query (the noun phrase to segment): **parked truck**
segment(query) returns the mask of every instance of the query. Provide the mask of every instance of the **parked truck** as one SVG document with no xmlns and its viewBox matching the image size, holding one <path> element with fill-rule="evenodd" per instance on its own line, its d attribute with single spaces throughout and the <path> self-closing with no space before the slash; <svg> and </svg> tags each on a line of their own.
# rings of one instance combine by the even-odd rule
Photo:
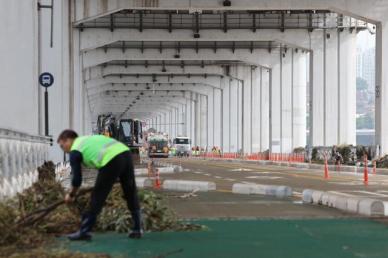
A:
<svg viewBox="0 0 388 258">
<path fill-rule="evenodd" d="M 148 155 L 150 158 L 157 157 L 168 158 L 169 154 L 168 140 L 167 136 L 166 136 L 162 134 L 151 134 L 149 135 L 148 136 Z"/>
</svg>

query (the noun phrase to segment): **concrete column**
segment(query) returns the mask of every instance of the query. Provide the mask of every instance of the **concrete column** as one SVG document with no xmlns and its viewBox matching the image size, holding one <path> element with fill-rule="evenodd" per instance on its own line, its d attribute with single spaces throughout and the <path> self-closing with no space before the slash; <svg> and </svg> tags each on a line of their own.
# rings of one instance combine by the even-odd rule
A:
<svg viewBox="0 0 388 258">
<path fill-rule="evenodd" d="M 260 152 L 260 144 L 262 131 L 261 124 L 262 107 L 261 106 L 261 83 L 262 79 L 261 77 L 262 67 L 252 67 L 251 70 L 252 81 L 250 91 L 251 91 L 250 96 L 250 118 L 251 122 L 250 123 L 250 136 L 251 140 L 250 147 L 250 152 L 255 153 Z"/>
<path fill-rule="evenodd" d="M 207 97 L 206 95 L 200 95 L 199 97 L 200 101 L 199 110 L 199 127 L 200 135 L 199 133 L 200 145 L 201 147 L 205 148 L 208 146 L 206 146 L 208 142 L 207 137 L 208 133 L 207 114 L 208 114 Z"/>
<path fill-rule="evenodd" d="M 377 24 L 376 29 L 376 71 L 375 102 L 376 107 L 375 120 L 375 141 L 378 146 L 378 154 L 381 155 L 388 153 L 388 119 L 386 119 L 388 108 L 388 75 L 386 71 L 388 71 L 388 20 L 384 22 Z"/>
<path fill-rule="evenodd" d="M 292 143 L 292 93 L 293 71 L 292 73 L 293 65 L 292 59 L 293 57 L 293 49 L 282 49 L 283 53 L 281 55 L 282 61 L 281 65 L 282 69 L 281 82 L 281 91 L 280 95 L 281 101 L 281 125 L 280 129 L 281 139 L 281 153 L 288 153 L 292 152 L 293 148 Z"/>
<path fill-rule="evenodd" d="M 313 34 L 314 38 L 311 45 L 312 51 L 310 54 L 310 64 L 311 62 L 310 78 L 311 88 L 310 86 L 311 110 L 310 118 L 311 120 L 310 130 L 311 144 L 314 146 L 321 146 L 325 144 L 324 135 L 324 129 L 325 125 L 324 116 L 324 88 L 324 84 L 325 64 L 326 60 L 324 56 L 325 56 L 326 50 L 324 44 L 324 33 L 321 31 Z"/>
<path fill-rule="evenodd" d="M 216 113 L 215 106 L 215 101 L 216 101 L 215 97 L 216 93 L 215 92 L 215 88 L 212 89 L 211 107 L 212 112 L 210 113 L 211 129 L 212 127 L 211 134 L 211 140 L 209 142 L 210 145 L 210 142 L 212 147 L 216 145 L 215 140 L 215 111 Z"/>
<path fill-rule="evenodd" d="M 351 32 L 344 30 L 340 35 L 340 40 L 339 71 L 339 100 L 338 135 L 338 144 L 346 143 L 356 145 L 356 54 L 356 42 L 357 36 L 356 32 Z"/>
<path fill-rule="evenodd" d="M 306 107 L 306 98 L 307 76 L 307 71 L 306 66 L 307 56 L 299 50 L 300 51 L 293 51 L 293 74 L 292 97 L 292 144 L 293 148 L 300 147 L 305 147 L 306 143 L 306 116 L 307 112 Z"/>
<path fill-rule="evenodd" d="M 260 151 L 264 151 L 270 149 L 270 85 L 271 87 L 270 80 L 270 74 L 271 74 L 270 70 L 265 68 L 261 68 L 260 71 L 260 128 Z"/>
<path fill-rule="evenodd" d="M 222 151 L 224 151 L 224 87 L 222 87 L 222 89 L 220 91 L 220 103 L 219 122 L 220 128 L 219 132 L 219 136 L 220 144 L 219 145 Z"/>
<path fill-rule="evenodd" d="M 195 116 L 194 126 L 195 144 L 197 146 L 201 145 L 200 144 L 200 114 L 199 110 L 200 102 L 199 94 L 196 94 L 195 101 L 195 106 L 194 110 L 195 112 L 194 116 Z"/>
<path fill-rule="evenodd" d="M 253 85 L 252 84 L 253 77 L 252 66 L 238 66 L 236 76 L 240 80 L 238 81 L 239 85 L 239 100 L 238 98 L 239 104 L 239 117 L 238 122 L 239 128 L 239 138 L 238 140 L 239 144 L 238 149 L 242 149 L 243 153 L 251 153 L 252 149 L 252 99 L 253 101 L 252 89 Z"/>
<path fill-rule="evenodd" d="M 211 114 L 210 120 L 210 124 L 212 124 L 212 130 L 210 136 L 212 138 L 210 141 L 211 146 L 216 146 L 220 147 L 221 145 L 221 128 L 222 130 L 221 122 L 222 118 L 221 107 L 221 101 L 222 103 L 221 97 L 221 93 L 222 89 L 215 89 L 214 87 L 213 91 L 213 95 L 212 102 L 211 106 L 213 111 Z M 220 87 L 222 87 L 222 83 L 220 81 Z"/>
<path fill-rule="evenodd" d="M 168 123 L 167 118 L 167 114 L 165 113 L 163 113 L 163 124 L 164 124 L 163 128 L 163 132 L 166 133 L 167 131 L 167 125 Z"/>
<path fill-rule="evenodd" d="M 282 84 L 282 67 L 283 63 L 282 58 L 280 51 L 278 57 L 279 62 L 274 64 L 272 68 L 271 74 L 270 99 L 270 151 L 274 153 L 281 153 L 281 125 L 282 127 L 281 120 L 282 120 L 281 113 L 282 108 L 281 105 L 281 96 L 282 92 L 281 91 L 282 87 L 281 82 Z"/>
<path fill-rule="evenodd" d="M 231 141 L 232 143 L 232 121 L 231 123 L 232 117 L 232 81 L 230 78 L 228 81 L 228 88 L 226 96 L 227 98 L 227 107 L 228 107 L 226 119 L 227 136 L 226 141 L 227 139 L 228 152 L 232 152 L 233 148 L 232 145 Z"/>
<path fill-rule="evenodd" d="M 325 30 L 323 35 L 325 51 L 325 57 L 324 55 L 325 65 L 324 73 L 323 104 L 323 108 L 324 112 L 323 116 L 324 120 L 324 145 L 334 145 L 338 143 L 338 121 L 338 117 L 339 111 L 338 107 L 339 95 L 338 87 L 339 83 L 339 47 L 340 39 L 339 35 L 344 34 L 336 30 Z"/>
<path fill-rule="evenodd" d="M 312 34 L 312 51 L 310 78 L 312 84 L 310 88 L 310 96 L 312 99 L 312 132 L 312 146 L 328 146 L 336 144 L 356 144 L 356 123 L 355 119 L 356 109 L 356 54 L 356 32 L 331 30 L 323 30 Z"/>
</svg>

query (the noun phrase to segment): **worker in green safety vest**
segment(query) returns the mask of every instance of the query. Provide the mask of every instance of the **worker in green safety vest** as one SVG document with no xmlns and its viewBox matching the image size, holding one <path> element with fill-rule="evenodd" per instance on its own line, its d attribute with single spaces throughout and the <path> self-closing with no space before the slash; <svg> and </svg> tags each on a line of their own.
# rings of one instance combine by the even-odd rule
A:
<svg viewBox="0 0 388 258">
<path fill-rule="evenodd" d="M 99 169 L 95 184 L 91 197 L 90 207 L 82 216 L 82 220 L 80 230 L 67 236 L 71 240 L 91 240 L 91 235 L 90 233 L 96 221 L 98 215 L 101 211 L 106 200 L 115 182 L 119 179 L 128 207 L 131 213 L 134 224 L 132 230 L 129 234 L 129 238 L 141 238 L 143 234 L 141 222 L 141 214 L 134 174 L 134 168 L 132 158 L 128 147 L 114 139 L 101 135 L 84 136 L 79 137 L 75 131 L 71 130 L 64 130 L 58 137 L 57 142 L 64 151 L 69 154 L 70 164 L 72 172 L 71 185 L 71 190 L 65 197 L 65 202 L 70 203 L 74 201 L 77 191 L 81 185 L 82 181 L 82 174 L 81 165 L 91 168 Z"/>
</svg>

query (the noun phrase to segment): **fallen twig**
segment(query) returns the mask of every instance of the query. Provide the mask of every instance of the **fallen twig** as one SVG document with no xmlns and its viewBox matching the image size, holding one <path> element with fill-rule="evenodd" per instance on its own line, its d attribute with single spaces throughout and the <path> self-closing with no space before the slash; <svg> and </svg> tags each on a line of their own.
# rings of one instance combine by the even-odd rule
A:
<svg viewBox="0 0 388 258">
<path fill-rule="evenodd" d="M 23 226 L 24 227 L 33 225 L 37 222 L 42 220 L 44 218 L 51 212 L 53 211 L 60 206 L 66 203 L 62 200 L 54 203 L 45 208 L 42 208 L 34 211 L 28 214 L 22 218 L 17 222 L 16 226 L 19 227 Z M 94 188 L 87 188 L 85 189 L 81 189 L 77 195 L 76 198 L 77 198 L 91 192 Z"/>
</svg>

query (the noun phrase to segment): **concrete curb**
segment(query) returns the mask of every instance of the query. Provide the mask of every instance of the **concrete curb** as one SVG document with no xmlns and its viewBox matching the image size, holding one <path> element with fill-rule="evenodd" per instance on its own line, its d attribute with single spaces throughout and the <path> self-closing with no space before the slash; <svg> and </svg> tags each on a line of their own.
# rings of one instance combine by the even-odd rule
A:
<svg viewBox="0 0 388 258">
<path fill-rule="evenodd" d="M 153 186 L 153 180 L 149 178 L 143 177 L 137 177 L 135 178 L 136 184 L 136 185 L 138 188 L 142 188 L 151 187 Z"/>
<path fill-rule="evenodd" d="M 285 166 L 289 167 L 309 169 L 318 170 L 323 170 L 325 165 L 321 164 L 307 163 L 289 162 L 281 161 L 259 160 L 246 160 L 230 159 L 214 158 L 206 159 L 206 160 L 223 161 L 224 161 L 236 163 L 246 163 L 264 165 L 281 166 Z M 346 172 L 363 173 L 364 167 L 350 166 L 343 165 L 340 169 L 341 172 Z M 376 168 L 376 173 L 379 174 L 379 173 L 384 174 L 388 174 L 388 169 L 380 168 Z M 328 165 L 329 171 L 336 171 L 336 166 L 334 165 Z M 372 168 L 373 167 L 368 167 L 368 168 L 371 173 Z M 198 159 L 202 159 L 200 158 L 195 158 Z"/>
<path fill-rule="evenodd" d="M 382 216 L 387 215 L 388 207 L 383 201 L 367 198 L 359 198 L 355 196 L 347 196 L 329 192 L 325 192 L 311 189 L 304 189 L 302 196 L 303 202 L 306 203 L 321 205 L 338 209 L 344 211 L 358 214 L 368 216 Z"/>
<path fill-rule="evenodd" d="M 158 169 L 160 174 L 171 174 L 181 172 L 184 170 L 179 166 L 175 166 L 173 167 L 160 167 L 156 168 Z M 138 168 L 140 169 L 135 169 L 135 175 L 137 176 L 148 175 L 148 169 L 146 168 Z"/>
<path fill-rule="evenodd" d="M 292 194 L 292 188 L 288 186 L 272 185 L 253 184 L 249 184 L 235 183 L 232 188 L 232 192 L 234 193 L 241 194 L 257 194 L 271 196 L 275 196 L 279 198 L 283 198 L 290 197 Z"/>
<path fill-rule="evenodd" d="M 198 181 L 178 180 L 164 180 L 163 185 L 163 189 L 167 190 L 184 191 L 193 191 L 195 190 L 205 192 L 209 191 L 216 190 L 216 185 L 214 182 L 202 181 Z"/>
</svg>

